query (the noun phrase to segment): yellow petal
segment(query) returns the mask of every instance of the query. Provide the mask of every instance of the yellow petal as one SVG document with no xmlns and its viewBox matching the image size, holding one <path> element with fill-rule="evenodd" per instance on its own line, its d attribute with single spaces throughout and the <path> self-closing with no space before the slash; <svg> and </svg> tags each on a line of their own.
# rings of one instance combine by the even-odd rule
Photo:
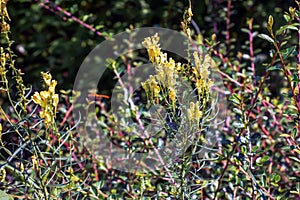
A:
<svg viewBox="0 0 300 200">
<path fill-rule="evenodd" d="M 53 96 L 53 100 L 54 114 L 55 115 L 57 111 L 57 106 L 59 101 L 59 97 L 58 94 L 54 94 Z"/>
<path fill-rule="evenodd" d="M 55 92 L 55 88 L 57 84 L 57 81 L 53 80 L 52 80 L 49 86 L 49 89 L 48 89 L 50 93 L 54 94 Z"/>
<path fill-rule="evenodd" d="M 170 88 L 170 91 L 169 96 L 172 102 L 174 103 L 175 102 L 176 94 L 174 89 L 172 88 Z"/>
<path fill-rule="evenodd" d="M 51 115 L 45 110 L 44 110 L 40 112 L 40 117 L 44 119 L 45 124 L 49 124 L 52 120 L 51 119 Z"/>
<path fill-rule="evenodd" d="M 39 93 L 37 92 L 36 91 L 32 97 L 32 99 L 34 102 L 35 103 L 39 105 L 41 105 L 41 101 L 42 103 L 41 98 L 41 97 Z"/>
<path fill-rule="evenodd" d="M 48 99 L 50 94 L 49 93 L 48 91 L 41 91 L 40 94 L 41 100 L 44 102 L 48 100 L 46 99 Z"/>
<path fill-rule="evenodd" d="M 43 73 L 45 72 L 41 72 L 42 75 L 45 83 L 48 87 L 51 83 L 52 76 L 51 75 L 49 72 Z"/>
<path fill-rule="evenodd" d="M 153 92 L 154 90 L 154 97 L 158 97 L 160 91 L 160 87 L 156 84 L 152 87 L 154 87 Z"/>
</svg>

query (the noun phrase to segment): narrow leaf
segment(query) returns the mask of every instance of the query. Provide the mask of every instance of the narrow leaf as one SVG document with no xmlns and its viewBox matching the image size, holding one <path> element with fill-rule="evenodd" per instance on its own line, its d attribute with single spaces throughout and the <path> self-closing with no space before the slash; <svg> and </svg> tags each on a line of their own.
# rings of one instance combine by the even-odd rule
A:
<svg viewBox="0 0 300 200">
<path fill-rule="evenodd" d="M 260 34 L 257 36 L 265 40 L 266 40 L 271 43 L 274 43 L 274 40 L 269 36 L 265 34 Z"/>
<path fill-rule="evenodd" d="M 289 57 L 289 56 L 295 52 L 296 48 L 296 46 L 292 46 L 292 47 L 287 48 L 280 51 L 282 53 L 283 59 L 285 59 Z"/>
<path fill-rule="evenodd" d="M 245 126 L 243 123 L 235 122 L 233 124 L 234 127 L 239 128 L 244 128 Z"/>
<path fill-rule="evenodd" d="M 234 108 L 233 111 L 238 114 L 241 115 L 242 115 L 242 111 L 239 109 L 238 108 Z"/>
<path fill-rule="evenodd" d="M 288 134 L 280 134 L 280 137 L 290 137 L 290 135 Z"/>
<path fill-rule="evenodd" d="M 298 31 L 297 24 L 298 23 L 293 23 L 295 24 L 286 25 L 279 28 L 280 29 L 276 31 L 276 35 L 282 34 L 285 30 L 290 29 L 290 30 L 294 30 Z"/>
<path fill-rule="evenodd" d="M 275 66 L 270 67 L 266 70 L 269 71 L 280 70 L 281 68 L 282 67 L 277 65 Z"/>
<path fill-rule="evenodd" d="M 238 105 L 242 104 L 241 103 L 240 97 L 236 94 L 233 94 L 233 95 L 229 97 L 229 100 L 234 103 Z"/>
</svg>

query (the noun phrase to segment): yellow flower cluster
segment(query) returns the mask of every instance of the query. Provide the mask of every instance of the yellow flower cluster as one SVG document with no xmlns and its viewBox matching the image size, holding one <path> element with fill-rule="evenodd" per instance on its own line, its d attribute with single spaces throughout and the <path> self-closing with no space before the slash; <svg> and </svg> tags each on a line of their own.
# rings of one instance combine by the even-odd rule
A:
<svg viewBox="0 0 300 200">
<path fill-rule="evenodd" d="M 195 63 L 195 66 L 196 67 L 192 68 L 195 79 L 195 83 L 197 90 L 198 94 L 198 98 L 199 100 L 202 99 L 202 104 L 205 104 L 209 96 L 209 90 L 213 83 L 209 77 L 210 73 L 209 68 L 210 66 L 214 65 L 212 58 L 208 55 L 205 55 L 204 59 L 203 60 L 201 56 L 199 59 L 199 56 L 197 52 L 194 52 L 193 55 Z"/>
<path fill-rule="evenodd" d="M 156 61 L 156 57 L 157 58 L 159 57 L 161 53 L 158 42 L 159 42 L 159 37 L 157 33 L 152 37 L 149 37 L 145 38 L 143 42 L 142 43 L 144 47 L 146 47 L 148 52 L 150 61 L 153 63 L 157 62 Z"/>
<path fill-rule="evenodd" d="M 56 116 L 57 107 L 59 99 L 59 98 L 58 94 L 55 94 L 55 88 L 57 84 L 57 81 L 53 80 L 51 75 L 48 71 L 47 73 L 41 72 L 45 84 L 48 88 L 48 90 L 43 91 L 39 92 L 41 93 L 35 92 L 31 99 L 37 104 L 41 106 L 42 110 L 40 113 L 40 117 L 43 118 L 46 125 L 50 125 L 53 120 Z"/>
<path fill-rule="evenodd" d="M 200 110 L 199 101 L 195 102 L 197 103 L 191 102 L 190 101 L 190 106 L 187 110 L 187 116 L 189 120 L 190 123 L 193 123 L 199 125 L 200 119 L 202 118 L 203 114 L 204 113 Z"/>
<path fill-rule="evenodd" d="M 0 61 L 1 65 L 0 66 L 0 76 L 2 77 L 2 81 L 6 79 L 4 78 L 6 73 L 6 69 L 5 67 L 7 58 L 6 57 L 3 47 L 0 47 L 0 54 L 1 52 Z"/>
<path fill-rule="evenodd" d="M 157 85 L 161 85 L 161 88 L 168 88 L 168 94 L 172 103 L 175 103 L 176 97 L 176 81 L 178 77 L 178 71 L 181 67 L 181 63 L 176 63 L 172 58 L 168 58 L 166 53 L 161 52 L 158 42 L 159 42 L 159 37 L 157 33 L 154 36 L 145 38 L 145 39 L 142 44 L 146 47 L 148 52 L 150 61 L 154 64 L 156 72 L 156 75 L 151 77 L 146 82 L 142 84 L 146 92 L 150 92 L 150 94 L 156 93 L 156 96 L 151 96 L 156 98 L 160 91 L 160 89 Z"/>
<path fill-rule="evenodd" d="M 160 91 L 160 88 L 154 76 L 150 75 L 149 79 L 146 82 L 142 83 L 142 87 L 145 89 L 146 93 L 149 97 L 150 99 L 154 99 L 157 98 Z"/>
<path fill-rule="evenodd" d="M 183 76 L 190 81 L 196 86 L 198 102 L 191 102 L 187 110 L 187 117 L 190 123 L 199 125 L 200 121 L 204 114 L 206 109 L 206 105 L 208 100 L 210 96 L 210 88 L 213 83 L 209 77 L 210 73 L 209 68 L 215 64 L 213 60 L 209 55 L 201 56 L 196 52 L 193 53 L 193 55 L 195 66 L 191 67 L 188 63 L 186 69 L 185 66 L 187 65 L 181 65 L 181 63 L 177 63 L 171 58 L 168 59 L 167 54 L 162 52 L 159 46 L 159 38 L 158 34 L 153 35 L 155 36 L 145 38 L 142 44 L 146 47 L 149 55 L 149 59 L 153 64 L 155 68 L 156 75 L 152 76 L 146 81 L 142 85 L 151 100 L 158 97 L 159 93 L 167 94 L 173 106 L 175 106 L 176 96 L 176 90 L 179 86 L 180 82 L 178 79 L 179 75 Z"/>
</svg>

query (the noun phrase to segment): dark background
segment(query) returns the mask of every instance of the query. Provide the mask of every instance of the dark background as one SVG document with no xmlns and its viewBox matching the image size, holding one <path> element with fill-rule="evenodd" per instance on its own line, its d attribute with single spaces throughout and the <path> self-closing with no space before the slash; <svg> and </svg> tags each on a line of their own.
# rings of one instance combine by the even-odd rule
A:
<svg viewBox="0 0 300 200">
<path fill-rule="evenodd" d="M 17 56 L 17 67 L 22 69 L 27 74 L 24 78 L 26 83 L 35 85 L 40 83 L 40 71 L 50 71 L 55 79 L 59 82 L 58 88 L 71 89 L 77 72 L 83 60 L 92 49 L 104 39 L 73 20 L 62 13 L 55 10 L 55 4 L 59 6 L 81 20 L 105 34 L 116 34 L 122 32 L 132 24 L 135 28 L 141 27 L 156 26 L 177 30 L 181 30 L 180 24 L 184 11 L 188 6 L 188 1 L 166 0 L 122 0 L 100 1 L 91 0 L 75 1 L 54 0 L 44 4 L 54 11 L 51 11 L 40 5 L 41 1 L 14 0 L 8 2 L 8 10 L 12 20 L 11 26 L 12 38 L 15 42 L 13 46 Z M 231 3 L 231 24 L 230 33 L 232 41 L 231 43 L 230 54 L 234 55 L 238 51 L 242 51 L 242 46 L 248 38 L 246 33 L 241 32 L 241 28 L 247 28 L 246 20 L 250 17 L 254 18 L 254 24 L 259 25 L 256 30 L 261 33 L 266 32 L 265 23 L 269 15 L 272 14 L 276 20 L 275 23 L 275 28 L 283 24 L 283 12 L 288 10 L 289 5 L 296 6 L 293 0 L 271 0 L 267 1 L 243 0 L 233 0 Z M 224 32 L 226 29 L 226 11 L 228 1 L 222 0 L 202 0 L 198 1 L 192 1 L 192 6 L 194 15 L 193 18 L 199 27 L 204 37 L 209 37 L 215 32 L 217 36 L 217 40 L 224 44 L 225 40 Z M 256 39 L 253 44 L 263 50 L 270 46 L 267 42 L 260 39 Z"/>
</svg>

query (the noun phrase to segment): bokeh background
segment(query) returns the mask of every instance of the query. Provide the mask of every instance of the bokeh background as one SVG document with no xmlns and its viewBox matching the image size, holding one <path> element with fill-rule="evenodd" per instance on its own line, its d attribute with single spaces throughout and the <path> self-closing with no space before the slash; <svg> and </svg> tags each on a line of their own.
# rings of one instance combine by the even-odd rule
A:
<svg viewBox="0 0 300 200">
<path fill-rule="evenodd" d="M 76 22 L 70 17 L 57 10 L 57 6 L 70 13 L 77 18 L 90 25 L 105 35 L 113 35 L 124 31 L 131 26 L 136 28 L 153 26 L 181 30 L 180 22 L 182 21 L 183 13 L 188 6 L 189 1 L 167 0 L 119 0 L 103 1 L 89 0 L 77 1 L 63 0 L 41 1 L 16 0 L 8 2 L 8 10 L 13 22 L 11 25 L 12 38 L 15 42 L 13 47 L 17 56 L 17 66 L 28 75 L 24 76 L 25 83 L 35 85 L 40 84 L 40 71 L 50 71 L 58 82 L 59 89 L 71 89 L 77 72 L 84 59 L 93 48 L 105 39 Z M 231 17 L 230 28 L 230 36 L 231 40 L 230 49 L 230 54 L 237 54 L 238 51 L 242 51 L 243 45 L 249 36 L 241 30 L 248 27 L 246 23 L 248 17 L 253 18 L 258 32 L 262 33 L 266 33 L 265 23 L 269 15 L 272 14 L 276 20 L 275 28 L 278 28 L 283 22 L 283 12 L 288 10 L 288 7 L 295 4 L 293 0 L 271 0 L 267 1 L 255 0 L 232 0 L 230 12 Z M 192 1 L 193 12 L 194 14 L 193 18 L 204 37 L 209 37 L 215 32 L 217 36 L 217 40 L 222 44 L 225 43 L 226 20 L 228 1 L 222 0 L 201 0 L 199 1 Z M 261 55 L 269 53 L 262 51 L 270 45 L 266 41 L 259 39 L 255 39 L 253 44 L 262 50 Z M 44 7 L 40 4 L 44 1 Z M 193 26 L 195 32 L 197 28 Z"/>
</svg>

